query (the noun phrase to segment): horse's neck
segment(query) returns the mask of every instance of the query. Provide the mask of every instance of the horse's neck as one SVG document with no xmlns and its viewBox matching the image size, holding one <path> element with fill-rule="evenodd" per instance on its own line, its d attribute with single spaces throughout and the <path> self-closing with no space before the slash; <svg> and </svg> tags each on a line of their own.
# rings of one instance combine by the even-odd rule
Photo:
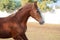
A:
<svg viewBox="0 0 60 40">
<path fill-rule="evenodd" d="M 16 16 L 15 16 L 17 21 L 20 23 L 27 23 L 28 18 L 30 15 L 29 14 L 29 10 L 27 9 L 21 9 L 23 10 L 19 10 L 16 14 Z"/>
</svg>

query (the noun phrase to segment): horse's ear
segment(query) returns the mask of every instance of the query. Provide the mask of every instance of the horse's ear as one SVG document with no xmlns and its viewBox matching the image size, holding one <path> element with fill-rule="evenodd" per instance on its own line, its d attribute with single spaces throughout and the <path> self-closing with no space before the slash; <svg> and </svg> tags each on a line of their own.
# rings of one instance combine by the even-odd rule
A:
<svg viewBox="0 0 60 40">
<path fill-rule="evenodd" d="M 34 5 L 37 9 L 37 1 L 36 2 L 35 0 Z"/>
<path fill-rule="evenodd" d="M 37 5 L 37 1 L 36 2 L 35 0 L 34 5 Z"/>
</svg>

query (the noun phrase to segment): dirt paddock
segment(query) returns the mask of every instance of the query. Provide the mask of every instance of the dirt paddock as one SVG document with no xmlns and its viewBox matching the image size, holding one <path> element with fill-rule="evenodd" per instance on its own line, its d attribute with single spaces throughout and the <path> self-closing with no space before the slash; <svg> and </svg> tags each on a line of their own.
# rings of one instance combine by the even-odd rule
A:
<svg viewBox="0 0 60 40">
<path fill-rule="evenodd" d="M 38 23 L 29 23 L 27 24 L 28 28 L 27 26 L 27 30 L 26 34 L 29 40 L 60 40 L 60 25 L 58 24 L 47 24 L 41 25 Z M 11 38 L 9 39 L 0 39 L 1 40 L 14 40 Z"/>
</svg>

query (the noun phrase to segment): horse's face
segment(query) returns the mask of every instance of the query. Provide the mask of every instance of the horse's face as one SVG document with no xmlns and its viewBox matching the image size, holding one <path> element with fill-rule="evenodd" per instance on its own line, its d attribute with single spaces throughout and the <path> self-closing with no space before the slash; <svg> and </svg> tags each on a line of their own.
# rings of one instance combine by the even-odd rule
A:
<svg viewBox="0 0 60 40">
<path fill-rule="evenodd" d="M 40 12 L 37 6 L 37 2 L 34 2 L 32 8 L 30 12 L 30 16 L 31 16 L 35 19 L 41 24 L 45 23 L 44 22 L 44 21 Z"/>
</svg>

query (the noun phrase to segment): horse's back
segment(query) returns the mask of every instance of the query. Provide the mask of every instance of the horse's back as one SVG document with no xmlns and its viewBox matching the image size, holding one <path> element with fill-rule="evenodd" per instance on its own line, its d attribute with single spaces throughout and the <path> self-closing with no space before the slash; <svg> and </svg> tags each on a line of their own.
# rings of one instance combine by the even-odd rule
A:
<svg viewBox="0 0 60 40">
<path fill-rule="evenodd" d="M 9 15 L 11 16 L 0 18 L 0 22 L 5 22 L 10 20 L 13 19 L 13 16 Z"/>
<path fill-rule="evenodd" d="M 5 18 L 0 18 L 0 23 L 6 21 L 8 20 Z"/>
</svg>

